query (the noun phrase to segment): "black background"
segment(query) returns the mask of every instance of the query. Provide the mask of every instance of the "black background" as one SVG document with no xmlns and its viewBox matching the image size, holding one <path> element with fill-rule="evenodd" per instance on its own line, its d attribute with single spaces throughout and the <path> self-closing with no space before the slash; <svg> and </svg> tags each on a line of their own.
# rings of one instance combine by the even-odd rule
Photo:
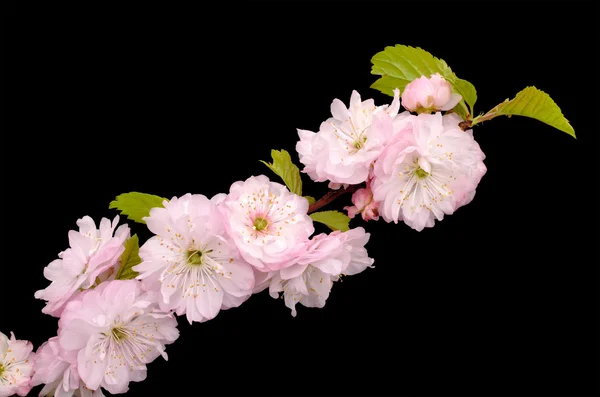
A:
<svg viewBox="0 0 600 397">
<path fill-rule="evenodd" d="M 537 121 L 518 117 L 495 119 L 475 128 L 475 136 L 486 155 L 487 171 L 472 203 L 421 233 L 400 224 L 351 222 L 366 227 L 372 236 L 367 246 L 376 267 L 336 284 L 323 310 L 300 308 L 296 319 L 283 304 L 264 293 L 206 323 L 190 326 L 183 317 L 180 322 L 181 337 L 168 348 L 169 362 L 159 359 L 149 365 L 147 381 L 130 384 L 130 396 L 198 395 L 347 394 L 446 395 L 595 395 L 599 393 L 598 254 L 598 72 L 597 7 L 591 3 L 297 2 L 187 5 L 117 3 L 24 9 L 6 16 L 5 128 L 2 137 L 2 253 L 0 331 L 40 344 L 56 333 L 57 320 L 41 313 L 42 304 L 32 293 L 47 286 L 41 270 L 68 246 L 67 233 L 81 216 L 115 217 L 107 204 L 120 192 L 139 191 L 170 197 L 190 192 L 211 195 L 227 191 L 232 182 L 263 173 L 276 179 L 258 160 L 268 160 L 271 147 L 288 149 L 295 160 L 296 127 L 316 131 L 335 97 L 348 104 L 352 89 L 382 105 L 392 99 L 369 87 L 377 77 L 370 74 L 370 57 L 392 44 L 419 46 L 446 60 L 458 76 L 472 82 L 478 90 L 477 113 L 487 110 L 531 84 L 551 94 L 575 129 L 578 140 Z M 304 177 L 305 194 L 320 196 L 327 188 Z M 130 223 L 133 232 L 150 237 L 143 225 Z"/>
</svg>

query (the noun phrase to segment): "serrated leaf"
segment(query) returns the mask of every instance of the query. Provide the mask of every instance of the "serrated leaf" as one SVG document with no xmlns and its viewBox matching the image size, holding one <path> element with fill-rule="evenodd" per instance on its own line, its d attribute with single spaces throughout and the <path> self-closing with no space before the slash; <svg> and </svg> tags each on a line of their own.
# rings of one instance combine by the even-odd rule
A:
<svg viewBox="0 0 600 397">
<path fill-rule="evenodd" d="M 497 116 L 504 115 L 508 116 L 515 115 L 534 118 L 570 135 L 576 138 L 574 129 L 563 115 L 561 110 L 548 94 L 530 85 L 521 91 L 511 100 L 506 99 L 505 101 L 497 106 L 485 115 L 481 117 L 482 121 L 490 119 Z"/>
<path fill-rule="evenodd" d="M 315 212 L 309 215 L 315 221 L 324 224 L 333 230 L 348 231 L 349 227 L 350 218 L 346 215 L 338 211 L 322 211 L 320 212 Z"/>
<path fill-rule="evenodd" d="M 382 76 L 373 83 L 370 87 L 376 89 L 385 94 L 390 96 L 394 96 L 393 90 L 396 88 L 400 89 L 401 93 L 405 87 L 410 81 L 407 82 L 403 79 L 387 76 Z"/>
<path fill-rule="evenodd" d="M 309 205 L 310 205 L 314 204 L 316 200 L 315 199 L 314 197 L 310 196 L 304 196 L 308 201 Z"/>
<path fill-rule="evenodd" d="M 453 91 L 461 95 L 472 111 L 477 98 L 476 91 L 473 85 L 465 80 L 458 78 L 444 60 L 435 57 L 430 53 L 418 47 L 412 47 L 403 45 L 387 46 L 383 51 L 381 51 L 371 58 L 372 66 L 371 74 L 382 76 L 371 85 L 371 87 L 393 97 L 393 90 L 398 87 L 402 92 L 406 85 L 420 76 L 430 77 L 431 74 L 438 73 L 446 79 L 452 85 Z"/>
<path fill-rule="evenodd" d="M 132 279 L 138 276 L 138 273 L 131 268 L 141 263 L 142 261 L 139 255 L 139 241 L 138 237 L 135 233 L 133 236 L 128 239 L 125 243 L 125 249 L 123 253 L 120 258 L 121 265 L 119 269 L 115 278 L 118 280 L 123 280 Z"/>
<path fill-rule="evenodd" d="M 151 208 L 159 207 L 163 207 L 163 201 L 168 199 L 149 194 L 136 192 L 131 192 L 129 193 L 125 193 L 118 196 L 109 204 L 109 209 L 116 209 L 128 217 L 128 219 L 141 223 L 145 223 L 143 217 L 149 216 Z"/>
<path fill-rule="evenodd" d="M 264 164 L 270 168 L 274 173 L 281 177 L 285 184 L 291 192 L 301 196 L 302 194 L 302 182 L 299 169 L 292 161 L 290 155 L 287 151 L 282 149 L 283 150 L 271 150 L 271 155 L 274 163 L 269 163 L 259 160 Z"/>
</svg>

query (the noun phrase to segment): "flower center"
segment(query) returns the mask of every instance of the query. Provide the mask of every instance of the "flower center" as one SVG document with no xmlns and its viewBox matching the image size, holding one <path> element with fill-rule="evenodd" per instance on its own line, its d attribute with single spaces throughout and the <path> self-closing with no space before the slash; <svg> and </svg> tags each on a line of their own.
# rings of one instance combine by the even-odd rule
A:
<svg viewBox="0 0 600 397">
<path fill-rule="evenodd" d="M 121 327 L 115 327 L 111 329 L 111 336 L 115 341 L 120 342 L 123 340 L 125 340 L 128 336 Z"/>
<path fill-rule="evenodd" d="M 362 141 L 360 138 L 354 142 L 354 145 L 353 145 L 355 149 L 359 150 L 364 147 L 365 144 L 367 140 L 367 138 L 366 136 L 362 138 Z"/>
<path fill-rule="evenodd" d="M 3 364 L 0 363 L 0 376 L 1 378 L 3 374 L 5 370 L 5 369 L 3 365 Z"/>
<path fill-rule="evenodd" d="M 425 178 L 430 175 L 420 167 L 419 167 L 414 171 L 414 175 L 421 179 Z"/>
<path fill-rule="evenodd" d="M 266 219 L 259 217 L 257 217 L 254 221 L 254 226 L 253 228 L 258 231 L 261 231 L 265 229 L 268 225 L 268 223 Z"/>
<path fill-rule="evenodd" d="M 201 251 L 195 250 L 189 250 L 187 254 L 188 259 L 188 263 L 191 265 L 199 265 L 203 264 L 204 260 L 203 259 L 203 254 Z"/>
</svg>

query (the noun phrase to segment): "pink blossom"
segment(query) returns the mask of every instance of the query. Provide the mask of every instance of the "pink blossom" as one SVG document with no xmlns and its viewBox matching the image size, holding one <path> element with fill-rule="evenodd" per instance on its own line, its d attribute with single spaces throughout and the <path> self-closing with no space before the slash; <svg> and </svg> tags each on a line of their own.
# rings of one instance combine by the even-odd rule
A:
<svg viewBox="0 0 600 397">
<path fill-rule="evenodd" d="M 190 323 L 206 321 L 215 317 L 220 310 L 239 306 L 251 295 L 254 284 L 254 277 L 252 268 L 239 254 L 234 243 L 226 233 L 224 219 L 216 204 L 203 195 L 187 194 L 179 198 L 175 197 L 164 204 L 164 208 L 152 208 L 149 217 L 144 218 L 150 231 L 156 234 L 141 247 L 139 254 L 143 262 L 134 267 L 143 283 L 145 289 L 157 291 L 160 295 L 159 304 L 164 311 L 175 310 L 177 315 L 185 314 Z"/>
<path fill-rule="evenodd" d="M 472 131 L 462 131 L 458 126 L 459 117 L 455 114 L 442 115 L 437 114 L 420 114 L 412 120 L 387 147 L 375 164 L 373 184 L 374 199 L 380 203 L 379 212 L 385 221 L 396 223 L 401 220 L 414 229 L 420 231 L 424 228 L 434 226 L 435 219 L 442 220 L 445 214 L 451 215 L 457 208 L 468 203 L 473 199 L 477 185 L 487 170 L 483 162 L 485 156 L 473 138 Z"/>
<path fill-rule="evenodd" d="M 353 193 L 352 200 L 353 206 L 347 206 L 343 208 L 348 212 L 348 217 L 353 218 L 360 213 L 364 221 L 379 220 L 378 207 L 378 203 L 374 201 L 372 192 L 369 186 L 368 187 L 359 189 Z"/>
<path fill-rule="evenodd" d="M 462 98 L 460 95 L 452 93 L 452 87 L 439 73 L 435 73 L 429 78 L 422 76 L 414 80 L 406 86 L 402 96 L 402 104 L 407 110 L 415 112 L 428 112 L 442 110 L 449 110 L 455 107 L 459 103 Z"/>
<path fill-rule="evenodd" d="M 292 193 L 283 185 L 271 181 L 264 175 L 250 177 L 244 182 L 236 182 L 231 186 L 229 194 L 220 206 L 226 219 L 228 231 L 243 258 L 258 270 L 265 272 L 281 269 L 291 263 L 303 249 L 302 245 L 314 231 L 312 219 L 307 215 L 308 207 L 307 199 Z"/>
<path fill-rule="evenodd" d="M 81 380 L 77 371 L 77 350 L 72 350 L 66 351 L 61 348 L 58 337 L 53 337 L 39 347 L 36 353 L 34 369 L 34 374 L 31 381 L 31 386 L 36 386 L 41 384 L 45 385 L 39 393 L 40 397 L 45 396 L 51 393 L 56 397 L 70 397 L 75 394 L 84 397 L 100 397 L 104 396 L 101 388 L 94 391 L 90 390 L 86 386 Z"/>
<path fill-rule="evenodd" d="M 105 279 L 116 270 L 120 256 L 124 250 L 124 242 L 131 235 L 128 225 L 122 225 L 115 230 L 119 220 L 119 216 L 115 217 L 112 223 L 104 217 L 101 221 L 99 229 L 96 229 L 95 223 L 88 215 L 76 221 L 80 231 L 71 230 L 68 235 L 70 248 L 58 254 L 59 258 L 50 263 L 44 270 L 44 277 L 52 282 L 46 289 L 37 291 L 34 297 L 47 301 L 46 306 L 42 309 L 43 313 L 49 314 L 55 317 L 59 317 L 65 305 L 71 298 L 82 290 L 88 289 L 97 282 L 97 278 Z"/>
<path fill-rule="evenodd" d="M 33 370 L 35 356 L 31 342 L 23 340 L 16 340 L 15 336 L 11 331 L 11 337 L 10 339 L 4 334 L 0 332 L 0 397 L 7 397 L 16 394 L 20 396 L 26 396 L 29 392 L 31 388 L 30 380 Z"/>
<path fill-rule="evenodd" d="M 276 299 L 282 291 L 286 306 L 292 310 L 292 316 L 296 316 L 296 304 L 300 303 L 306 307 L 324 307 L 334 282 L 338 280 L 342 274 L 351 275 L 359 273 L 368 267 L 372 267 L 373 259 L 369 258 L 364 246 L 371 236 L 360 227 L 346 232 L 335 231 L 330 234 L 320 234 L 312 238 L 306 246 L 304 251 L 297 259 L 293 265 L 275 272 L 270 278 L 269 289 L 270 295 Z"/>
<path fill-rule="evenodd" d="M 317 133 L 306 130 L 298 129 L 300 140 L 296 146 L 301 162 L 305 166 L 302 171 L 306 173 L 315 181 L 319 182 L 330 181 L 330 186 L 339 186 L 339 184 L 357 184 L 363 182 L 367 179 L 371 165 L 379 155 L 394 133 L 394 123 L 397 118 L 405 118 L 408 114 L 397 115 L 400 106 L 399 99 L 399 91 L 395 90 L 395 96 L 391 105 L 376 107 L 372 98 L 361 102 L 361 97 L 357 92 L 353 91 L 348 109 L 338 98 L 334 100 L 331 106 L 332 117 L 322 123 Z"/>
<path fill-rule="evenodd" d="M 263 272 L 255 269 L 254 267 L 255 279 L 255 285 L 253 290 L 253 294 L 261 292 L 270 286 L 271 279 L 279 272 L 277 271 Z"/>
<path fill-rule="evenodd" d="M 345 189 L 350 185 L 348 184 L 343 184 L 330 182 L 328 185 L 328 188 L 332 190 L 338 190 L 343 187 Z"/>
<path fill-rule="evenodd" d="M 114 280 L 102 283 L 94 289 L 86 291 L 67 304 L 59 321 L 59 330 L 58 335 L 61 350 L 65 356 L 76 354 L 77 359 L 77 373 L 88 389 L 96 390 L 101 387 L 113 394 L 126 393 L 130 381 L 139 382 L 146 378 L 147 364 L 153 361 L 161 354 L 166 361 L 165 345 L 174 342 L 179 336 L 174 315 L 161 313 L 156 302 L 157 294 L 152 291 L 144 293 L 138 280 Z"/>
<path fill-rule="evenodd" d="M 370 238 L 370 234 L 365 232 L 365 229 L 361 227 L 356 227 L 345 232 L 337 231 L 330 233 L 330 237 L 342 238 L 342 245 L 344 250 L 349 253 L 349 261 L 344 266 L 342 274 L 347 276 L 359 274 L 368 268 L 373 268 L 374 259 L 369 257 L 368 253 L 365 247 Z"/>
</svg>

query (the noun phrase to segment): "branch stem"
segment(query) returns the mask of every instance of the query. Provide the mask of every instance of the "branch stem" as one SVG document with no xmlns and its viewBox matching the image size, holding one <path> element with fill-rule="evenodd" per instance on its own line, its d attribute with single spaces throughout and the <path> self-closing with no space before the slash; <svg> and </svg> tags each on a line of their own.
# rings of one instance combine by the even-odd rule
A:
<svg viewBox="0 0 600 397">
<path fill-rule="evenodd" d="M 347 193 L 352 193 L 358 189 L 361 185 L 351 185 L 346 188 L 341 188 L 338 190 L 332 190 L 328 192 L 322 197 L 313 204 L 309 206 L 308 212 L 309 214 L 317 210 L 330 203 L 339 197 Z"/>
</svg>

